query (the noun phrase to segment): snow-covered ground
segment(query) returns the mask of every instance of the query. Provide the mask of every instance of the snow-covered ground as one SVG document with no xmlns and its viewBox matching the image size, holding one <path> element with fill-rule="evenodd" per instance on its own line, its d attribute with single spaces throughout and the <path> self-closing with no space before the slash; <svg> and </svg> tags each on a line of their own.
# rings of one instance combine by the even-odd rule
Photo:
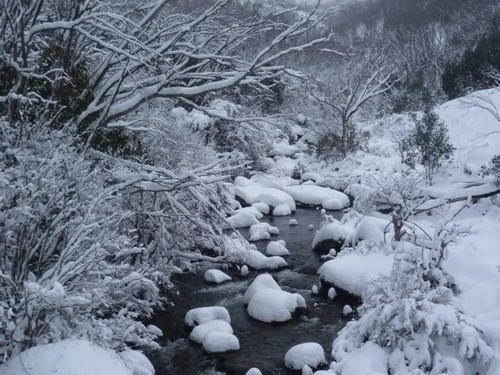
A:
<svg viewBox="0 0 500 375">
<path fill-rule="evenodd" d="M 448 246 L 443 268 L 458 289 L 452 303 L 481 331 L 496 357 L 488 361 L 489 365 L 478 372 L 490 375 L 500 373 L 500 200 L 499 196 L 481 199 L 477 202 L 467 204 L 467 197 L 495 192 L 498 188 L 492 184 L 492 178 L 481 176 L 480 169 L 496 154 L 500 154 L 500 122 L 486 110 L 469 105 L 479 97 L 487 97 L 500 105 L 500 91 L 491 90 L 477 93 L 470 97 L 451 101 L 437 108 L 436 112 L 448 127 L 450 138 L 456 150 L 451 160 L 444 163 L 430 188 L 423 181 L 416 187 L 417 195 L 428 196 L 428 201 L 420 205 L 419 209 L 431 209 L 412 217 L 408 228 L 418 231 L 423 238 L 423 229 L 431 238 L 446 220 L 453 220 L 447 225 L 459 234 Z M 361 197 L 375 185 L 403 167 L 397 144 L 413 125 L 408 115 L 394 115 L 366 125 L 372 136 L 365 149 L 349 156 L 341 162 L 332 164 L 318 163 L 305 166 L 307 173 L 313 176 L 316 183 L 348 190 L 355 197 Z M 362 296 L 368 280 L 375 279 L 378 273 L 389 275 L 394 260 L 386 251 L 364 252 L 354 251 L 326 262 L 319 272 L 323 278 L 340 287 Z M 363 346 L 346 350 L 349 354 L 342 358 L 335 358 L 332 368 L 340 375 L 361 374 L 387 374 L 389 365 L 386 350 L 369 341 Z M 328 239 L 347 240 L 352 244 L 364 238 L 355 232 L 363 232 L 369 239 L 377 241 L 377 236 L 384 235 L 381 230 L 389 220 L 376 217 L 365 223 L 365 228 L 361 230 L 361 220 L 341 222 L 337 221 L 326 222 L 316 235 L 315 243 Z M 450 357 L 435 358 L 435 369 L 448 374 L 468 374 L 472 369 L 464 361 L 453 359 L 459 353 L 451 349 L 451 344 L 440 343 Z M 459 200 L 453 204 L 448 200 Z"/>
</svg>

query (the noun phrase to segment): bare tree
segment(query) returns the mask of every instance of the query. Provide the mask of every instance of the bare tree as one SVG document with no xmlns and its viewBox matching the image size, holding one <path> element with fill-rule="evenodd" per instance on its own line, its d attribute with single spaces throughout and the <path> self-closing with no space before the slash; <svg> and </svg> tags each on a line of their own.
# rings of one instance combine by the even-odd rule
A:
<svg viewBox="0 0 500 375">
<path fill-rule="evenodd" d="M 324 80 L 316 80 L 307 89 L 308 94 L 321 104 L 332 118 L 331 122 L 333 126 L 327 125 L 327 129 L 321 132 L 336 135 L 336 147 L 344 157 L 355 147 L 356 128 L 353 118 L 369 101 L 388 91 L 397 83 L 398 79 L 395 75 L 395 71 L 385 61 L 383 52 L 369 51 L 366 56 L 361 57 L 349 55 L 345 57 L 340 66 L 336 66 L 329 72 Z"/>
</svg>

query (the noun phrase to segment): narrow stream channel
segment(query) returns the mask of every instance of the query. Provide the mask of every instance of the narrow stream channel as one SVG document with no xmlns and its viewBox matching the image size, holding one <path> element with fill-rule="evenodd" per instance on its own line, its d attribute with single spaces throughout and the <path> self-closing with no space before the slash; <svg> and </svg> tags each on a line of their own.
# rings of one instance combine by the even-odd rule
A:
<svg viewBox="0 0 500 375">
<path fill-rule="evenodd" d="M 338 299 L 330 301 L 323 296 L 312 295 L 311 286 L 319 283 L 316 271 L 321 264 L 320 256 L 311 251 L 310 247 L 315 232 L 319 227 L 321 220 L 320 210 L 311 209 L 299 209 L 291 216 L 262 219 L 280 228 L 280 235 L 273 236 L 272 240 L 284 239 L 291 254 L 286 259 L 290 267 L 286 269 L 271 273 L 284 290 L 299 293 L 306 299 L 307 307 L 306 313 L 284 324 L 269 324 L 260 322 L 250 318 L 243 303 L 243 294 L 258 273 L 253 272 L 244 278 L 233 274 L 233 281 L 225 284 L 213 286 L 203 281 L 202 272 L 211 265 L 201 269 L 199 274 L 177 275 L 174 281 L 180 294 L 169 298 L 175 305 L 157 313 L 151 322 L 163 330 L 164 336 L 160 341 L 161 349 L 146 353 L 154 365 L 157 375 L 188 375 L 225 373 L 229 375 L 243 375 L 252 367 L 258 367 L 264 375 L 297 374 L 286 369 L 284 365 L 284 356 L 289 348 L 302 342 L 313 341 L 322 344 L 329 361 L 332 340 L 349 319 L 343 316 L 342 309 L 346 302 Z M 234 333 L 239 339 L 241 349 L 236 352 L 213 355 L 206 354 L 201 345 L 188 341 L 190 330 L 184 326 L 184 316 L 189 309 L 216 305 L 224 306 L 230 312 Z M 268 241 L 261 241 L 256 244 L 259 250 L 264 251 Z M 292 217 L 298 221 L 298 226 L 289 226 L 289 221 Z M 248 229 L 240 231 L 248 239 Z M 333 212 L 334 217 L 340 217 L 342 212 Z M 308 229 L 312 223 L 314 230 Z"/>
</svg>

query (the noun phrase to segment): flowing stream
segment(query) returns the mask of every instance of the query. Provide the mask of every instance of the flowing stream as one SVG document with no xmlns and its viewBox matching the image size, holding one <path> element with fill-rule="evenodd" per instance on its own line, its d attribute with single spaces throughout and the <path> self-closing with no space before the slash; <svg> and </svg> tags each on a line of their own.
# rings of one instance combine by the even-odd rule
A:
<svg viewBox="0 0 500 375">
<path fill-rule="evenodd" d="M 291 216 L 261 219 L 280 229 L 280 235 L 272 237 L 272 240 L 284 239 L 291 254 L 286 259 L 290 267 L 279 271 L 271 272 L 278 283 L 285 291 L 300 293 L 307 301 L 307 311 L 302 315 L 282 324 L 269 324 L 260 322 L 250 318 L 243 303 L 243 294 L 258 272 L 253 272 L 245 277 L 231 274 L 234 281 L 214 286 L 203 281 L 203 271 L 214 265 L 207 265 L 196 274 L 179 275 L 173 280 L 180 295 L 169 296 L 173 306 L 168 306 L 165 311 L 159 311 L 150 322 L 163 330 L 164 335 L 160 341 L 161 349 L 146 353 L 154 365 L 157 375 L 188 375 L 225 373 L 229 375 L 243 375 L 252 367 L 258 367 L 264 375 L 289 374 L 297 374 L 286 369 L 284 365 L 284 356 L 289 348 L 300 343 L 311 341 L 320 343 L 325 350 L 327 360 L 331 360 L 330 354 L 331 344 L 337 332 L 350 320 L 342 315 L 342 307 L 349 302 L 337 298 L 331 302 L 324 296 L 311 294 L 311 286 L 319 283 L 316 271 L 321 264 L 320 255 L 311 251 L 311 245 L 315 231 L 319 228 L 321 217 L 319 209 L 299 209 Z M 220 305 L 227 308 L 231 316 L 234 333 L 239 338 L 241 350 L 235 352 L 213 355 L 206 354 L 201 345 L 188 341 L 190 330 L 184 326 L 184 316 L 189 309 L 198 307 Z M 259 250 L 264 252 L 268 241 L 260 241 L 256 243 Z M 292 217 L 298 221 L 298 226 L 290 226 L 289 221 Z M 248 230 L 244 229 L 240 231 L 248 239 Z M 333 215 L 338 218 L 343 214 L 335 211 Z M 310 224 L 314 226 L 314 230 L 309 229 Z"/>
</svg>

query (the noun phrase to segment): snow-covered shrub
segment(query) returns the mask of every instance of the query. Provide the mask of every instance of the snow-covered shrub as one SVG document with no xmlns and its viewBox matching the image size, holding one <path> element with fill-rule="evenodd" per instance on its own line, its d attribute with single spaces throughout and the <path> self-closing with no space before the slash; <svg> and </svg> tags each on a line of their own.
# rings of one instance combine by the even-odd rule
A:
<svg viewBox="0 0 500 375">
<path fill-rule="evenodd" d="M 332 354 L 337 362 L 345 358 L 348 354 L 361 347 L 365 342 L 370 341 L 389 350 L 390 355 L 389 360 L 390 373 L 399 374 L 407 374 L 412 371 L 419 370 L 426 374 L 444 368 L 441 353 L 443 341 L 446 346 L 448 356 L 451 348 L 456 351 L 456 363 L 460 364 L 459 360 L 466 359 L 479 369 L 491 358 L 492 350 L 483 339 L 483 334 L 473 321 L 457 310 L 453 303 L 453 293 L 442 282 L 437 284 L 428 280 L 434 271 L 431 257 L 421 255 L 425 251 L 412 244 L 401 242 L 395 246 L 396 253 L 394 269 L 389 277 L 381 277 L 371 283 L 362 305 L 358 310 L 360 318 L 347 324 L 333 344 Z M 460 374 L 464 372 L 446 372 L 450 374 Z"/>
<path fill-rule="evenodd" d="M 445 124 L 441 121 L 436 113 L 432 111 L 425 111 L 423 118 L 415 121 L 415 129 L 409 135 L 405 142 L 405 147 L 406 154 L 405 163 L 412 167 L 419 163 L 424 166 L 427 183 L 432 184 L 432 180 L 434 175 L 443 162 L 451 157 L 455 149 L 450 142 L 447 128 Z"/>
<path fill-rule="evenodd" d="M 495 179 L 494 178 L 494 183 L 498 186 L 500 186 L 500 154 L 494 156 L 489 164 L 490 165 L 483 166 L 481 170 L 483 175 L 493 175 Z"/>
<path fill-rule="evenodd" d="M 130 213 L 123 210 L 121 194 L 122 184 L 110 185 L 103 170 L 95 167 L 95 162 L 75 153 L 67 138 L 58 133 L 41 134 L 33 132 L 30 140 L 11 147 L 10 157 L 0 158 L 0 343 L 0 353 L 2 360 L 19 351 L 38 344 L 53 342 L 70 337 L 82 337 L 105 346 L 119 348 L 127 344 L 152 344 L 155 337 L 161 333 L 158 329 L 146 327 L 136 319 L 150 314 L 161 302 L 157 281 L 168 281 L 169 267 L 163 268 L 164 273 L 156 273 L 149 265 L 134 262 L 146 249 L 138 243 L 136 235 L 123 224 Z"/>
</svg>

